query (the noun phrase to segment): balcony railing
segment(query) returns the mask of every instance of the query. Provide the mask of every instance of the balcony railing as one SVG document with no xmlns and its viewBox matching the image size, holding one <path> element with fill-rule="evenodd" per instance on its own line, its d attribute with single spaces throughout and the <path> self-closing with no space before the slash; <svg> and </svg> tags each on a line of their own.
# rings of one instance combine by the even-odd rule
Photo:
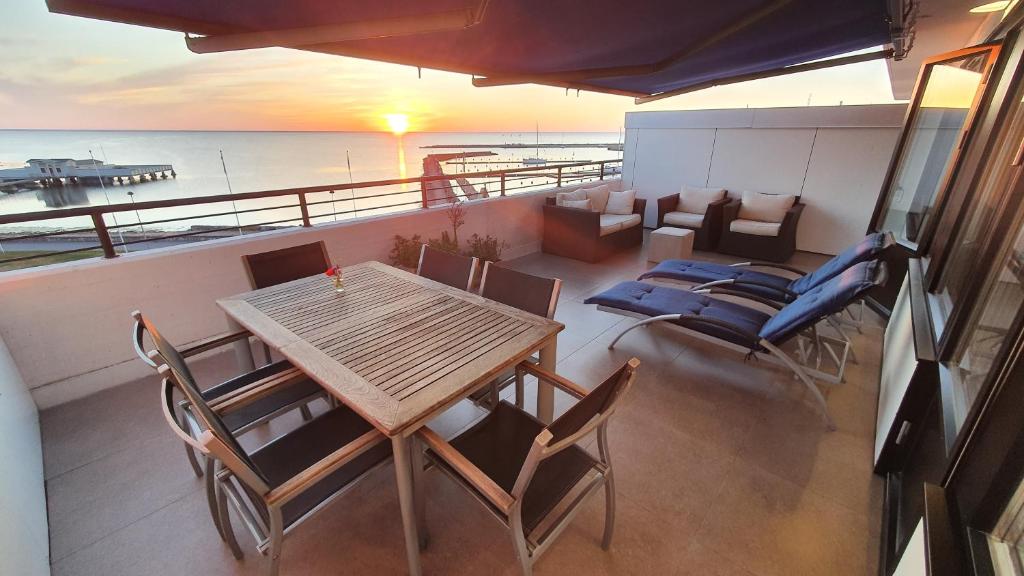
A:
<svg viewBox="0 0 1024 576">
<path fill-rule="evenodd" d="M 95 255 L 112 258 L 133 248 L 188 241 L 206 240 L 291 226 L 311 227 L 316 224 L 371 215 L 427 208 L 447 203 L 443 198 L 472 199 L 505 195 L 602 179 L 620 173 L 622 160 L 617 159 L 562 164 L 306 187 L 56 209 L 0 216 L 0 270 L 53 262 L 55 257 L 66 260 Z M 26 255 L 10 249 L 20 242 L 88 245 L 56 250 L 36 250 Z M 43 224 L 39 229 L 4 235 L 3 226 Z M 198 206 L 199 213 L 172 216 L 167 210 Z M 220 220 L 211 225 L 180 228 L 186 222 L 203 219 Z M 285 203 L 245 207 L 257 200 L 282 199 Z M 472 185 L 473 197 L 468 197 L 463 183 Z M 377 192 L 357 196 L 357 190 L 373 190 Z M 349 197 L 339 199 L 336 193 L 350 191 Z M 257 215 L 268 219 L 252 222 L 247 219 Z M 144 212 L 155 218 L 143 221 Z"/>
</svg>

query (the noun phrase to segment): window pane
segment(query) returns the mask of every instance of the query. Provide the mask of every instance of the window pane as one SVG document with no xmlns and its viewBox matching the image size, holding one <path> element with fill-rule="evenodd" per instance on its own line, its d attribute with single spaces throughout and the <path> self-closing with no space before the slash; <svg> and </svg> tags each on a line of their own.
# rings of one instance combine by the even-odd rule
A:
<svg viewBox="0 0 1024 576">
<path fill-rule="evenodd" d="M 979 89 L 989 53 L 986 52 L 931 66 L 919 108 L 909 129 L 906 143 L 902 151 L 898 170 L 888 192 L 887 205 L 883 213 L 880 230 L 893 232 L 897 239 L 916 246 L 960 138 L 961 131 L 967 120 L 976 93 Z"/>
<path fill-rule="evenodd" d="M 1024 227 L 1019 226 L 1010 244 L 1006 246 L 979 298 L 974 301 L 981 303 L 974 311 L 966 336 L 950 366 L 956 382 L 954 397 L 954 414 L 958 430 L 993 366 L 1002 345 L 1024 302 Z"/>
<path fill-rule="evenodd" d="M 1011 185 L 1013 176 L 1018 169 L 1010 166 L 1024 136 L 1024 85 L 1017 88 L 1015 109 L 1010 111 L 1009 121 L 999 135 L 975 193 L 965 208 L 966 218 L 951 246 L 950 258 L 941 276 L 938 292 L 941 310 L 947 318 L 954 303 L 962 302 L 961 297 L 966 284 L 971 280 L 979 250 L 997 215 L 998 201 Z"/>
</svg>

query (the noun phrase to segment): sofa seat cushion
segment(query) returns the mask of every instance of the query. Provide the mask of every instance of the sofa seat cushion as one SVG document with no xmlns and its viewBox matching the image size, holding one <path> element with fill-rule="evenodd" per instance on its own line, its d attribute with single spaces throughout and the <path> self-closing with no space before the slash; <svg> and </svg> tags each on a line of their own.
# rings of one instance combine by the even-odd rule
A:
<svg viewBox="0 0 1024 576">
<path fill-rule="evenodd" d="M 730 222 L 730 231 L 733 232 L 759 236 L 778 237 L 781 227 L 781 223 L 765 222 L 753 220 L 737 219 Z"/>
<path fill-rule="evenodd" d="M 726 190 L 722 188 L 712 188 L 694 187 L 687 185 L 683 185 L 680 193 L 677 207 L 677 211 L 686 213 L 697 214 L 703 216 L 706 212 L 709 204 L 725 198 L 726 194 Z"/>
<path fill-rule="evenodd" d="M 781 223 L 789 210 L 794 204 L 796 200 L 795 195 L 777 194 L 766 194 L 748 191 L 743 191 L 738 215 L 739 219 L 776 223 Z"/>
<path fill-rule="evenodd" d="M 702 227 L 705 215 L 693 213 L 676 211 L 667 213 L 663 218 L 664 224 L 689 228 L 698 229 Z"/>
<path fill-rule="evenodd" d="M 622 215 L 612 214 L 600 214 L 600 236 L 605 236 L 616 232 L 620 230 L 635 226 L 641 224 L 641 216 L 637 214 Z"/>
</svg>

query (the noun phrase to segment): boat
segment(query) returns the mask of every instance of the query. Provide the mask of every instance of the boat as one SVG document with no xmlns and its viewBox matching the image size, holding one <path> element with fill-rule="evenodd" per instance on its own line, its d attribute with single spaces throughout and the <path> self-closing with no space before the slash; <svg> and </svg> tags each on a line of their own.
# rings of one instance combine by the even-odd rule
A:
<svg viewBox="0 0 1024 576">
<path fill-rule="evenodd" d="M 547 165 L 547 160 L 540 157 L 539 152 L 539 124 L 535 125 L 536 141 L 536 156 L 532 157 L 524 158 L 522 162 L 523 165 L 528 166 Z"/>
</svg>

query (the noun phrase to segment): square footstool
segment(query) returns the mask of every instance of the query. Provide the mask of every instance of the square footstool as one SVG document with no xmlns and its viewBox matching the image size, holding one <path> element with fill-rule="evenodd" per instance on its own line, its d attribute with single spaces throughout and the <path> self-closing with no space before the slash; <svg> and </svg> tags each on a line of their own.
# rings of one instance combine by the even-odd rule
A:
<svg viewBox="0 0 1024 576">
<path fill-rule="evenodd" d="M 659 262 L 670 259 L 689 259 L 692 255 L 694 232 L 688 229 L 673 227 L 661 227 L 651 232 L 649 240 L 648 257 L 649 261 Z"/>
</svg>

